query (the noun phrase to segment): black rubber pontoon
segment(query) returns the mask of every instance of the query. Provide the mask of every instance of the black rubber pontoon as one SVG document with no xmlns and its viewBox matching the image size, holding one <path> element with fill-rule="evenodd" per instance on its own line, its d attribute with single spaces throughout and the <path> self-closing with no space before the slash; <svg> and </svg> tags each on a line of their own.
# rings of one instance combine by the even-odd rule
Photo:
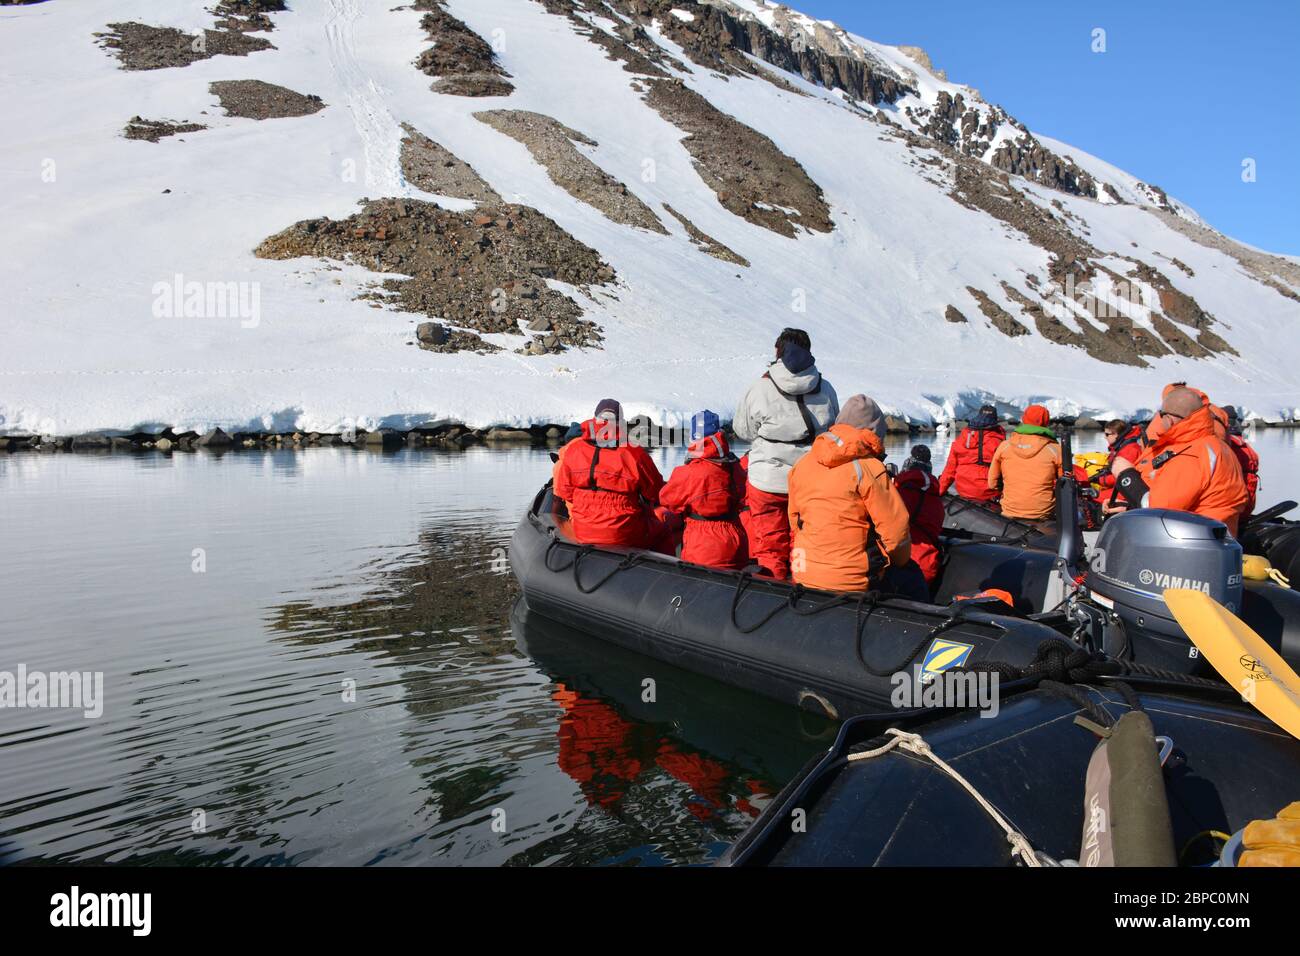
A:
<svg viewBox="0 0 1300 956">
<path fill-rule="evenodd" d="M 1062 694 L 1048 684 L 1004 696 L 997 717 L 984 719 L 975 711 L 925 710 L 860 717 L 845 723 L 834 746 L 783 789 L 719 863 L 736 866 L 1008 866 L 1014 861 L 1007 835 L 961 785 L 924 757 L 897 749 L 870 759 L 848 761 L 847 756 L 880 747 L 890 727 L 918 734 L 1050 862 L 1080 859 L 1085 846 L 1085 775 L 1099 739 L 1094 731 L 1074 719 L 1115 720 L 1130 710 L 1124 694 L 1104 686 L 1073 686 Z M 1234 833 L 1252 820 L 1269 818 L 1295 799 L 1300 781 L 1300 743 L 1234 697 L 1228 689 L 1146 685 L 1134 678 L 1137 700 L 1152 722 L 1154 733 L 1168 739 L 1163 772 L 1174 846 L 1185 864 L 1211 862 L 1216 848 L 1205 832 Z"/>
<path fill-rule="evenodd" d="M 878 594 L 839 595 L 807 590 L 762 576 L 704 568 L 657 554 L 599 549 L 567 541 L 555 524 L 549 487 L 540 492 L 512 539 L 511 562 L 529 610 L 560 624 L 708 677 L 837 719 L 889 706 L 896 684 L 894 675 L 928 663 L 931 673 L 952 666 L 996 660 L 1012 664 L 1027 664 L 1042 641 L 1060 636 L 1046 624 L 989 611 L 990 604 L 963 601 L 949 609 Z"/>
</svg>

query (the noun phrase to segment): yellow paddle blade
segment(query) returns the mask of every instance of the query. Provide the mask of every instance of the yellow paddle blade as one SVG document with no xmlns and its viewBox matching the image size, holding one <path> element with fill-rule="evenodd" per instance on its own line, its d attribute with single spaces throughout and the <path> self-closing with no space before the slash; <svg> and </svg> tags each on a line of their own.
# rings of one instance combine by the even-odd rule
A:
<svg viewBox="0 0 1300 956">
<path fill-rule="evenodd" d="M 1250 627 L 1208 595 L 1199 591 L 1184 589 L 1167 589 L 1163 596 L 1173 615 L 1190 639 L 1218 672 L 1253 706 L 1294 737 L 1300 740 L 1300 678 L 1271 646 Z"/>
</svg>

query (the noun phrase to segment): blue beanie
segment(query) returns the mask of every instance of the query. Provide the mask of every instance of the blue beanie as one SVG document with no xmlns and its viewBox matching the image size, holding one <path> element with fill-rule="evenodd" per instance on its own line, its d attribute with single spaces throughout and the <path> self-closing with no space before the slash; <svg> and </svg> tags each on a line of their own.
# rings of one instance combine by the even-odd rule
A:
<svg viewBox="0 0 1300 956">
<path fill-rule="evenodd" d="M 815 359 L 809 351 L 796 343 L 786 343 L 781 355 L 781 361 L 785 368 L 793 374 L 801 373 L 814 365 Z"/>
<path fill-rule="evenodd" d="M 720 421 L 716 413 L 706 409 L 695 414 L 691 420 L 691 438 L 694 441 L 720 431 Z"/>
</svg>

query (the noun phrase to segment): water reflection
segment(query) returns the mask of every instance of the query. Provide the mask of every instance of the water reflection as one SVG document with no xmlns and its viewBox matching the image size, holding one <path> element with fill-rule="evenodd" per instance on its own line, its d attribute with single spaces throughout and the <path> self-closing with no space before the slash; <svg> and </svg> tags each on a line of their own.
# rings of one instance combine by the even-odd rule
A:
<svg viewBox="0 0 1300 956">
<path fill-rule="evenodd" d="M 823 740 L 788 710 L 616 656 L 599 640 L 550 633 L 515 610 L 516 586 L 503 559 L 513 525 L 550 470 L 544 451 L 366 454 L 343 448 L 205 456 L 0 456 L 0 522 L 10 546 L 0 550 L 0 592 L 10 613 L 0 622 L 0 666 L 104 671 L 106 710 L 98 722 L 64 711 L 0 711 L 0 859 L 7 863 L 448 864 L 699 863 L 718 853 Z M 659 682 L 657 703 L 640 699 L 646 676 Z M 194 549 L 203 549 L 206 567 L 194 573 Z"/>
<path fill-rule="evenodd" d="M 518 603 L 515 583 L 502 561 L 512 528 L 551 467 L 544 450 L 411 451 L 376 454 L 341 448 L 209 455 L 0 455 L 0 668 L 103 671 L 106 707 L 100 721 L 57 710 L 0 710 L 0 862 L 454 865 L 697 864 L 717 854 L 808 758 L 826 745 L 830 728 L 796 712 L 535 619 Z M 1297 484 L 1295 435 L 1289 431 L 1258 434 L 1266 507 Z M 665 472 L 680 460 L 680 449 L 654 453 Z M 892 439 L 890 456 L 901 460 L 911 441 Z M 929 438 L 941 465 L 947 441 Z"/>
</svg>

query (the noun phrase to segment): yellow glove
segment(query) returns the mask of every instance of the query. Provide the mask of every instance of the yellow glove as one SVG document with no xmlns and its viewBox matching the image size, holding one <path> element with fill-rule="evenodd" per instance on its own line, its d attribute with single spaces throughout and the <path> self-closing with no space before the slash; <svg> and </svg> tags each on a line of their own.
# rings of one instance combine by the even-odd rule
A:
<svg viewBox="0 0 1300 956">
<path fill-rule="evenodd" d="M 1245 827 L 1242 844 L 1243 850 L 1237 862 L 1237 867 L 1300 867 L 1300 800 L 1282 809 L 1274 819 L 1253 821 Z"/>
</svg>

